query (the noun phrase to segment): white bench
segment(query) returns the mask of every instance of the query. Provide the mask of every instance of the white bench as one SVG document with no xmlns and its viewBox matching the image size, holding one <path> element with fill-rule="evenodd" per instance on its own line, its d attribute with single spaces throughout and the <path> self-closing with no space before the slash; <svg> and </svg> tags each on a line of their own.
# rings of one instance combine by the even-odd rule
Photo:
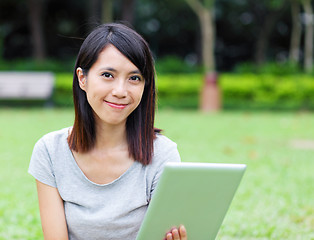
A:
<svg viewBox="0 0 314 240">
<path fill-rule="evenodd" d="M 0 72 L 0 100 L 46 100 L 51 101 L 52 96 L 54 87 L 55 78 L 53 74 L 49 72 Z"/>
</svg>

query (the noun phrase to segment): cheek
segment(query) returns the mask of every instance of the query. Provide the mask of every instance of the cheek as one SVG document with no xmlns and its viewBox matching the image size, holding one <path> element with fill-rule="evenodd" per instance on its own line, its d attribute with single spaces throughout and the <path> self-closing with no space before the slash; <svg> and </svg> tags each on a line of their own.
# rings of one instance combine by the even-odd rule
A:
<svg viewBox="0 0 314 240">
<path fill-rule="evenodd" d="M 97 109 L 97 105 L 98 106 L 102 103 L 101 100 L 103 95 L 101 95 L 101 93 L 100 89 L 88 88 L 87 87 L 86 94 L 87 101 L 91 107 L 95 110 L 96 107 Z"/>
<path fill-rule="evenodd" d="M 107 94 L 109 87 L 104 84 L 102 84 L 98 81 L 89 81 L 86 86 L 86 93 L 89 99 L 91 100 L 95 98 L 100 98 L 104 97 L 105 94 Z"/>
<path fill-rule="evenodd" d="M 144 86 L 143 88 L 139 90 L 137 95 L 138 97 L 138 102 L 140 102 L 143 96 L 144 90 Z"/>
</svg>

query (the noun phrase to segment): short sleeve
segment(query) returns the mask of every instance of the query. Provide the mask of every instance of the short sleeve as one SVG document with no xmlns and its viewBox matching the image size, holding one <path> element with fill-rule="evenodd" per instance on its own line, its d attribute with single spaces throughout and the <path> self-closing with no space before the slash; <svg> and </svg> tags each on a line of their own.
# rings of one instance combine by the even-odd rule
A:
<svg viewBox="0 0 314 240">
<path fill-rule="evenodd" d="M 31 158 L 28 171 L 35 179 L 47 185 L 54 187 L 56 187 L 56 183 L 54 174 L 52 162 L 50 156 L 43 138 L 42 138 L 35 144 Z"/>
<path fill-rule="evenodd" d="M 166 163 L 171 162 L 181 162 L 181 159 L 178 151 L 177 146 L 174 142 L 167 141 L 166 144 L 168 145 L 162 144 L 161 148 L 157 148 L 156 156 L 159 160 L 158 159 L 159 164 L 156 169 L 155 175 L 152 182 L 150 195 L 152 196 L 158 183 L 165 166 Z"/>
</svg>

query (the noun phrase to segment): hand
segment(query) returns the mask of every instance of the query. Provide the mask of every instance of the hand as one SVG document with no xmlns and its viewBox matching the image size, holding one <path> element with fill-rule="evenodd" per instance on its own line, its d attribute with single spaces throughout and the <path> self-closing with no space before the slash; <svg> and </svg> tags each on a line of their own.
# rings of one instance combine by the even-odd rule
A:
<svg viewBox="0 0 314 240">
<path fill-rule="evenodd" d="M 165 238 L 163 239 L 166 240 L 187 240 L 187 233 L 185 228 L 182 224 L 179 228 L 172 228 L 170 232 L 167 233 Z"/>
</svg>

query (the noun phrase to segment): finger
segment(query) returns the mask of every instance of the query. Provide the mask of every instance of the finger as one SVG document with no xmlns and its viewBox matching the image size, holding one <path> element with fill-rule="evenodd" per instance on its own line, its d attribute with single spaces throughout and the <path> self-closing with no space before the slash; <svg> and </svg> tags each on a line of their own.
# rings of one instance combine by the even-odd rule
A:
<svg viewBox="0 0 314 240">
<path fill-rule="evenodd" d="M 182 224 L 179 229 L 179 233 L 180 233 L 181 240 L 187 240 L 187 233 L 185 228 Z"/>
<path fill-rule="evenodd" d="M 167 233 L 166 238 L 166 240 L 173 240 L 172 233 Z"/>
<path fill-rule="evenodd" d="M 177 228 L 176 228 L 172 230 L 172 235 L 174 240 L 180 240 L 180 237 L 179 232 Z"/>
</svg>

